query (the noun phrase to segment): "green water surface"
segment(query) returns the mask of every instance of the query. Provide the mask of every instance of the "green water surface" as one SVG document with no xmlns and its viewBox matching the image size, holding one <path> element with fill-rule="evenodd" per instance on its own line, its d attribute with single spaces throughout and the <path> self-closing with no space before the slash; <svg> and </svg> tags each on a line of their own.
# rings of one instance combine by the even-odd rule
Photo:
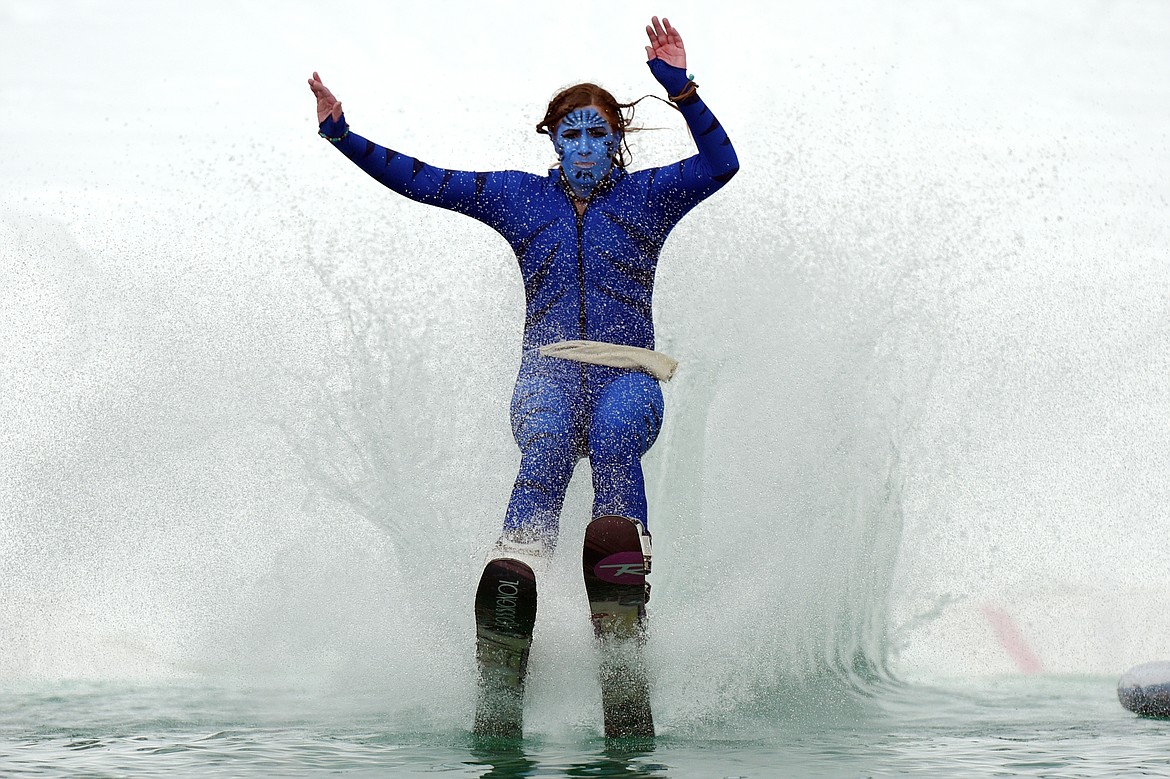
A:
<svg viewBox="0 0 1170 779">
<path fill-rule="evenodd" d="M 513 743 L 477 743 L 464 729 L 436 727 L 423 712 L 408 715 L 359 696 L 321 698 L 293 692 L 191 685 L 53 684 L 7 689 L 0 699 L 0 777 L 235 777 L 328 776 L 369 777 L 772 777 L 985 776 L 1078 777 L 1170 775 L 1169 723 L 1135 717 L 1117 704 L 1113 678 L 1026 677 L 892 686 L 860 696 L 851 706 L 808 707 L 806 711 L 745 712 L 738 719 L 700 723 L 662 722 L 660 736 L 652 743 L 608 743 L 591 723 Z"/>
</svg>

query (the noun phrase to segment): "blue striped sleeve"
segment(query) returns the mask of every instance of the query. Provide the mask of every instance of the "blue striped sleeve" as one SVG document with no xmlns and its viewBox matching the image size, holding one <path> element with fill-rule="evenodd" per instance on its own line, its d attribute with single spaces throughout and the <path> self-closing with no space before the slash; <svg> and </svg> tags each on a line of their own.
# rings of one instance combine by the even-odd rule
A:
<svg viewBox="0 0 1170 779">
<path fill-rule="evenodd" d="M 348 127 L 343 116 L 335 122 L 330 116 L 320 125 L 320 132 L 331 138 L 342 138 L 332 144 L 367 174 L 390 189 L 412 200 L 462 213 L 484 222 L 499 230 L 508 214 L 509 172 L 473 172 L 440 168 L 375 143 L 351 131 L 346 133 Z"/>
<path fill-rule="evenodd" d="M 695 91 L 692 96 L 678 104 L 696 145 L 698 154 L 674 164 L 654 170 L 651 195 L 671 199 L 674 205 L 684 213 L 728 182 L 739 169 L 738 158 L 729 137 L 719 121 Z M 685 70 L 667 64 L 658 58 L 648 61 L 651 71 L 671 96 L 680 94 L 689 83 Z"/>
</svg>

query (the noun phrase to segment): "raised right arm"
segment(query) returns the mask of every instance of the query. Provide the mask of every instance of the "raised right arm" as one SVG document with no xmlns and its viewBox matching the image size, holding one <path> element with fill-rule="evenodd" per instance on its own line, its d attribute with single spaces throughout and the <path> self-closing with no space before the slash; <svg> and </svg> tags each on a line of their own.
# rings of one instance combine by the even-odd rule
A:
<svg viewBox="0 0 1170 779">
<path fill-rule="evenodd" d="M 491 224 L 500 209 L 506 210 L 507 172 L 471 172 L 439 168 L 375 143 L 349 130 L 343 115 L 340 120 L 327 119 L 320 127 L 321 134 L 329 138 L 334 146 L 366 173 L 390 189 L 413 200 L 463 213 Z"/>
<path fill-rule="evenodd" d="M 341 105 L 315 74 L 309 83 L 318 100 L 319 133 L 361 169 L 388 188 L 413 200 L 466 214 L 502 231 L 509 214 L 508 199 L 510 192 L 515 192 L 524 174 L 512 171 L 498 172 L 475 172 L 451 170 L 433 166 L 375 143 L 351 131 L 341 110 Z"/>
</svg>

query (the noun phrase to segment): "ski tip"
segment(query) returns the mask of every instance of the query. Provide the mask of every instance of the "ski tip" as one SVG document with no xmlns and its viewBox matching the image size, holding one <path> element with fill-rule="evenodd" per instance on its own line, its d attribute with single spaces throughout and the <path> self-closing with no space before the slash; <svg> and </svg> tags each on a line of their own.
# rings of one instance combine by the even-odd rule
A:
<svg viewBox="0 0 1170 779">
<path fill-rule="evenodd" d="M 619 516 L 602 516 L 593 520 L 587 527 L 582 552 L 582 561 L 587 590 L 591 601 L 610 600 L 617 591 L 610 592 L 610 588 L 617 587 L 621 592 L 633 587 L 644 588 L 646 575 L 650 573 L 650 552 L 648 536 L 644 535 L 640 523 L 636 520 Z"/>
<path fill-rule="evenodd" d="M 632 528 L 639 533 L 645 532 L 641 522 L 636 519 L 619 515 L 603 515 L 594 518 L 587 526 L 587 531 L 592 528 L 596 531 L 603 530 L 615 530 L 619 532 L 627 529 Z"/>
<path fill-rule="evenodd" d="M 484 578 L 510 575 L 528 580 L 535 580 L 535 574 L 531 565 L 524 561 L 513 557 L 498 557 L 488 561 L 485 566 L 483 574 Z"/>
<path fill-rule="evenodd" d="M 504 558 L 490 561 L 485 567 L 477 588 L 475 598 L 476 630 L 522 638 L 530 642 L 537 612 L 537 589 L 535 576 L 531 568 L 524 562 Z"/>
</svg>

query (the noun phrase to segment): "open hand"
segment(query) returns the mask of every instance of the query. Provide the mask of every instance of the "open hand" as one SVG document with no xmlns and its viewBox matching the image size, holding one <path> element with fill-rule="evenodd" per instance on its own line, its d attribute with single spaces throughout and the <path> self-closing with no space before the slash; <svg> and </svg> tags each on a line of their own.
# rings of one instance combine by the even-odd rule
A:
<svg viewBox="0 0 1170 779">
<path fill-rule="evenodd" d="M 340 119 L 342 112 L 342 105 L 322 82 L 317 72 L 313 72 L 312 77 L 307 81 L 317 100 L 317 112 L 318 124 L 322 123 L 330 115 L 336 121 Z"/>
<path fill-rule="evenodd" d="M 680 34 L 670 23 L 668 19 L 663 18 L 661 24 L 655 15 L 652 19 L 652 25 L 647 25 L 646 30 L 650 43 L 646 48 L 647 59 L 651 60 L 656 58 L 661 59 L 668 64 L 686 70 L 686 56 L 683 42 Z"/>
</svg>

